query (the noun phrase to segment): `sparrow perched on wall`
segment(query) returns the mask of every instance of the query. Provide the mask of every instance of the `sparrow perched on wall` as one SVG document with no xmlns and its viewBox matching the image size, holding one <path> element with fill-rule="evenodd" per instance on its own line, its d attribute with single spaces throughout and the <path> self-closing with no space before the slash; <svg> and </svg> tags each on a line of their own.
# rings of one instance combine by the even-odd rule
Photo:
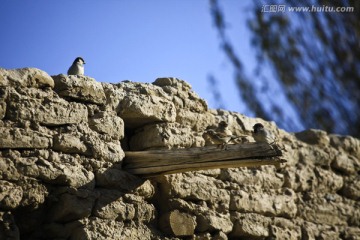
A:
<svg viewBox="0 0 360 240">
<path fill-rule="evenodd" d="M 276 139 L 273 133 L 265 129 L 264 127 L 261 123 L 257 123 L 253 126 L 253 130 L 254 130 L 252 134 L 256 142 L 260 142 L 265 143 L 272 144 L 276 142 Z"/>
<path fill-rule="evenodd" d="M 221 121 L 216 129 L 208 129 L 204 132 L 203 136 L 205 140 L 205 141 L 209 142 L 213 144 L 216 144 L 224 148 L 227 144 L 233 140 L 236 140 L 241 138 L 245 136 L 234 136 L 230 130 L 228 129 L 228 125 L 225 121 Z"/>
<path fill-rule="evenodd" d="M 81 57 L 77 57 L 74 61 L 73 63 L 68 70 L 67 74 L 70 75 L 84 75 L 84 66 L 85 62 L 83 58 Z"/>
<path fill-rule="evenodd" d="M 232 132 L 228 129 L 228 125 L 225 121 L 221 121 L 216 129 L 208 129 L 206 132 L 211 139 L 215 144 L 226 144 L 230 141 L 232 136 Z"/>
</svg>

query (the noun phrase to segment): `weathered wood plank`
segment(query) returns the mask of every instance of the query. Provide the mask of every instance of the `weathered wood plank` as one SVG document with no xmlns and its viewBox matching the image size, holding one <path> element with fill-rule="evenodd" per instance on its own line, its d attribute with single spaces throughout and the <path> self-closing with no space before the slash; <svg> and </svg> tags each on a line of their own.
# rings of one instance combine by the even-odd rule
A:
<svg viewBox="0 0 360 240">
<path fill-rule="evenodd" d="M 192 163 L 195 162 L 200 162 L 217 161 L 233 159 L 257 157 L 266 157 L 279 156 L 279 153 L 273 147 L 268 144 L 262 143 L 245 143 L 247 144 L 228 145 L 225 150 L 215 146 L 210 146 L 199 148 L 173 149 L 169 150 L 165 149 L 160 150 L 140 151 L 131 151 L 125 152 L 125 163 L 127 168 L 134 168 L 146 166 L 154 166 Z"/>
<path fill-rule="evenodd" d="M 149 167 L 137 168 L 129 169 L 125 168 L 127 171 L 133 174 L 146 175 L 162 175 L 176 173 L 191 171 L 205 170 L 210 169 L 228 168 L 243 167 L 256 167 L 264 165 L 276 165 L 280 163 L 284 162 L 284 160 L 276 158 L 278 159 L 238 159 L 226 161 L 217 162 L 195 163 L 186 164 L 178 165 L 173 165 L 154 167 Z"/>
<path fill-rule="evenodd" d="M 262 165 L 276 164 L 280 162 L 270 158 L 283 155 L 276 145 L 271 145 L 264 143 L 245 143 L 247 144 L 228 145 L 223 149 L 216 146 L 210 146 L 199 148 L 195 148 L 164 150 L 155 150 L 131 152 L 132 151 L 125 152 L 125 156 L 123 168 L 128 171 L 134 174 L 148 175 L 149 174 L 167 174 L 176 172 L 180 172 L 218 168 L 241 167 L 253 167 Z"/>
</svg>

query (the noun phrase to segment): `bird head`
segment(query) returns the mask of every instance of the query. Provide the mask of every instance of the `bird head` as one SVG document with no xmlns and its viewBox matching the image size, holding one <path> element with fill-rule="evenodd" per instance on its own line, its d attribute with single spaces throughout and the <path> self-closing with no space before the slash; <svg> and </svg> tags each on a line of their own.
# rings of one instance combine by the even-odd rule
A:
<svg viewBox="0 0 360 240">
<path fill-rule="evenodd" d="M 78 57 L 74 60 L 74 64 L 78 64 L 82 65 L 86 63 L 85 62 L 83 58 L 82 57 Z"/>
<path fill-rule="evenodd" d="M 260 123 L 256 123 L 253 127 L 254 132 L 257 133 L 258 131 L 263 129 L 265 127 Z"/>
</svg>

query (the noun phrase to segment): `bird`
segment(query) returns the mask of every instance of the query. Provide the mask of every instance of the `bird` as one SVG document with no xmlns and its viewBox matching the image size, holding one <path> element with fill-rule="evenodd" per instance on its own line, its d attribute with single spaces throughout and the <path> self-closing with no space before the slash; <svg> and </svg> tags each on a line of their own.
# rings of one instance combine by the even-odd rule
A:
<svg viewBox="0 0 360 240">
<path fill-rule="evenodd" d="M 237 136 L 233 135 L 231 131 L 228 129 L 228 125 L 225 121 L 221 121 L 216 129 L 208 129 L 204 132 L 203 136 L 205 140 L 212 143 L 212 144 L 216 144 L 222 147 L 223 148 L 227 147 L 226 146 L 230 141 L 238 139 L 243 137 L 245 136 Z"/>
<path fill-rule="evenodd" d="M 254 130 L 252 134 L 256 142 L 263 143 L 274 144 L 276 141 L 276 139 L 273 133 L 266 129 L 264 127 L 261 123 L 257 123 L 253 126 L 253 130 Z"/>
<path fill-rule="evenodd" d="M 70 75 L 84 75 L 84 66 L 85 62 L 83 58 L 81 57 L 77 57 L 74 61 L 73 63 L 68 70 L 67 74 Z"/>
</svg>

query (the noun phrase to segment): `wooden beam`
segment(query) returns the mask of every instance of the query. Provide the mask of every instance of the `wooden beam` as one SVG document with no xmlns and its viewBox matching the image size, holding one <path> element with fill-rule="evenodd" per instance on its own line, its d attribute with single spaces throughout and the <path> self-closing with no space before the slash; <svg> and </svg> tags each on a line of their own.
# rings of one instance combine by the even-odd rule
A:
<svg viewBox="0 0 360 240">
<path fill-rule="evenodd" d="M 220 168 L 245 167 L 254 167 L 264 165 L 275 165 L 284 161 L 276 157 L 283 155 L 277 145 L 271 145 L 264 143 L 246 143 L 244 144 L 228 145 L 223 148 L 216 146 L 208 146 L 200 148 L 173 149 L 169 150 L 167 149 L 143 151 L 129 151 L 125 152 L 125 157 L 123 165 L 123 169 L 133 174 L 146 175 L 161 175 L 181 172 Z"/>
</svg>

